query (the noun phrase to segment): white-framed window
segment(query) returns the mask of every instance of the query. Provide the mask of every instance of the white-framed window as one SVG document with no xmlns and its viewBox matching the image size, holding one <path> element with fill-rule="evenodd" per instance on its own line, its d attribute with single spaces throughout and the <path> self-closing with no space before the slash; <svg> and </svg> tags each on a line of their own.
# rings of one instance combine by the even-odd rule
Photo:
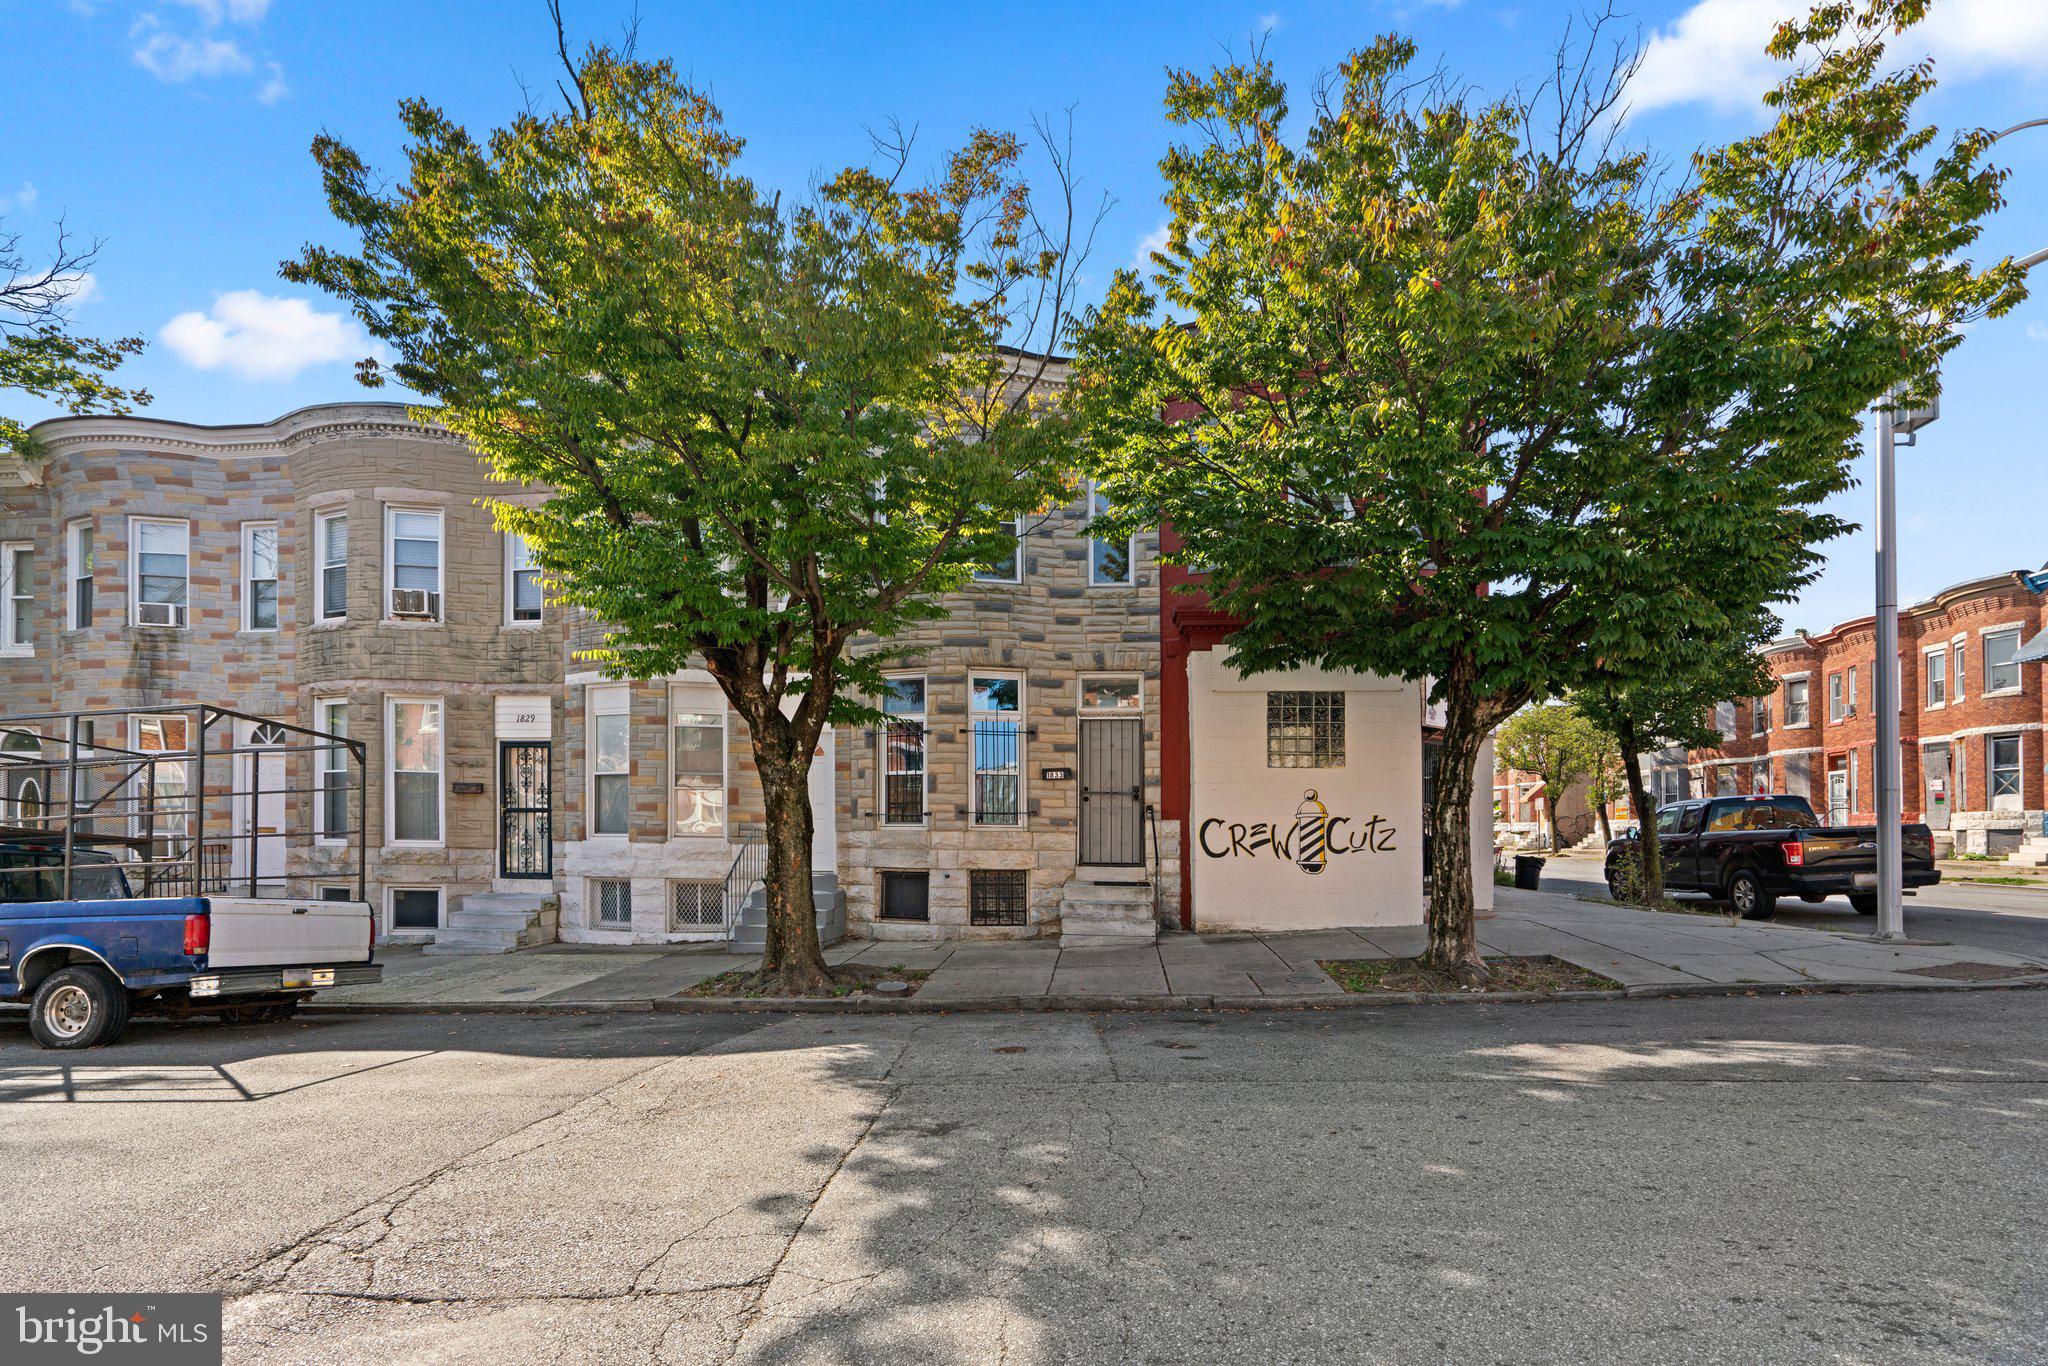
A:
<svg viewBox="0 0 2048 1366">
<path fill-rule="evenodd" d="M 630 929 L 632 924 L 632 883 L 625 879 L 593 879 L 589 884 L 590 925 L 594 928 L 609 929 Z"/>
<path fill-rule="evenodd" d="M 1714 706 L 1714 724 L 1724 741 L 1736 740 L 1736 705 L 1733 701 L 1717 702 Z"/>
<path fill-rule="evenodd" d="M 1784 701 L 1784 725 L 1788 728 L 1799 728 L 1809 725 L 1809 678 L 1786 678 L 1783 685 Z"/>
<path fill-rule="evenodd" d="M 505 578 L 504 593 L 506 608 L 506 619 L 509 624 L 537 624 L 543 620 L 543 596 L 540 571 L 525 537 L 516 532 L 507 532 L 505 539 Z"/>
<path fill-rule="evenodd" d="M 387 700 L 387 842 L 395 845 L 438 846 L 443 844 L 445 797 L 443 778 L 445 762 L 444 705 L 440 699 L 394 697 Z"/>
<path fill-rule="evenodd" d="M 670 700 L 672 800 L 671 832 L 677 836 L 722 836 L 726 826 L 726 740 L 724 708 L 708 708 L 701 689 L 672 691 Z"/>
<path fill-rule="evenodd" d="M 1135 539 L 1119 542 L 1091 536 L 1089 543 L 1089 583 L 1094 586 L 1129 586 L 1135 584 Z M 1091 524 L 1104 508 L 1094 481 L 1089 481 L 1086 504 L 1088 520 Z"/>
<path fill-rule="evenodd" d="M 1858 666 L 1850 665 L 1846 672 L 1846 715 L 1853 718 L 1858 712 Z"/>
<path fill-rule="evenodd" d="M 2022 737 L 2019 733 L 1987 736 L 1987 777 L 1990 811 L 2018 810 L 2022 809 Z"/>
<path fill-rule="evenodd" d="M 624 836 L 629 833 L 630 811 L 630 690 L 624 685 L 610 685 L 589 688 L 587 700 L 589 748 L 589 787 L 590 833 L 594 836 Z"/>
<path fill-rule="evenodd" d="M 323 884 L 318 889 L 319 899 L 324 902 L 351 902 L 355 900 L 355 888 L 353 884 Z"/>
<path fill-rule="evenodd" d="M 436 886 L 402 887 L 393 886 L 387 890 L 388 910 L 387 924 L 390 931 L 397 933 L 435 931 L 441 928 L 442 890 Z"/>
<path fill-rule="evenodd" d="M 1079 691 L 1078 704 L 1081 712 L 1093 715 L 1136 714 L 1142 711 L 1142 678 L 1137 675 L 1108 675 L 1082 674 L 1078 681 Z"/>
<path fill-rule="evenodd" d="M 1965 687 L 1966 643 L 1964 637 L 1956 637 L 1952 646 L 1951 691 L 1954 700 L 1960 702 L 1965 699 L 1966 691 Z"/>
<path fill-rule="evenodd" d="M 138 766 L 128 785 L 132 809 L 147 812 L 137 832 L 176 842 L 186 832 L 187 800 L 190 795 L 190 764 L 186 759 L 154 759 L 145 766 Z M 190 753 L 189 718 L 184 714 L 130 714 L 128 747 L 137 754 L 149 755 Z M 175 845 L 163 845 L 156 852 L 157 857 L 169 857 Z"/>
<path fill-rule="evenodd" d="M 243 629 L 247 631 L 275 631 L 278 627 L 278 573 L 279 551 L 277 522 L 243 522 L 241 539 L 242 575 Z"/>
<path fill-rule="evenodd" d="M 33 654 L 32 628 L 34 613 L 34 599 L 31 585 L 33 545 L 27 542 L 0 542 L 0 653 L 12 655 Z"/>
<path fill-rule="evenodd" d="M 439 509 L 387 507 L 385 523 L 386 613 L 388 618 L 437 621 L 442 620 L 444 516 Z"/>
<path fill-rule="evenodd" d="M 1947 670 L 1948 648 L 1944 645 L 1924 653 L 1925 666 L 1926 709 L 1945 708 L 1948 699 L 1947 688 Z"/>
<path fill-rule="evenodd" d="M 130 524 L 132 624 L 139 626 L 185 628 L 188 622 L 190 530 L 187 520 L 130 517 Z"/>
<path fill-rule="evenodd" d="M 1023 752 L 1025 735 L 1024 680 L 1020 675 L 975 673 L 970 676 L 970 734 L 972 741 L 972 769 L 970 799 L 970 820 L 973 825 L 1015 827 L 1024 824 Z"/>
<path fill-rule="evenodd" d="M 2020 642 L 2020 629 L 2016 627 L 1986 631 L 1981 637 L 1984 662 L 1984 686 L 1982 696 L 1988 696 L 2019 691 L 2021 686 L 2020 666 L 2016 658 Z"/>
<path fill-rule="evenodd" d="M 94 603 L 94 524 L 91 518 L 80 518 L 66 524 L 66 628 L 72 630 L 83 629 L 91 625 Z"/>
<path fill-rule="evenodd" d="M 315 837 L 322 844 L 344 844 L 354 825 L 348 749 L 338 745 L 323 745 L 315 753 Z M 315 729 L 330 735 L 346 738 L 348 734 L 348 703 L 346 698 L 322 698 L 315 701 L 314 719 Z"/>
<path fill-rule="evenodd" d="M 1022 543 L 1023 520 L 1021 516 L 1009 521 L 1010 535 L 1007 556 L 998 558 L 975 569 L 973 575 L 974 581 L 992 583 L 1021 583 L 1023 562 Z"/>
<path fill-rule="evenodd" d="M 1828 711 L 1830 724 L 1841 722 L 1847 716 L 1846 701 L 1846 694 L 1843 675 L 1838 672 L 1828 674 Z"/>
<path fill-rule="evenodd" d="M 922 825 L 925 820 L 927 679 L 922 675 L 888 678 L 882 705 L 888 720 L 881 734 L 881 818 L 884 825 Z"/>
<path fill-rule="evenodd" d="M 1760 737 L 1769 733 L 1771 726 L 1771 712 L 1769 698 L 1759 697 L 1752 700 L 1752 734 Z"/>
<path fill-rule="evenodd" d="M 321 513 L 316 519 L 315 539 L 318 558 L 319 603 L 318 616 L 321 621 L 346 618 L 348 581 L 347 568 L 348 544 L 348 516 L 341 512 Z"/>
</svg>

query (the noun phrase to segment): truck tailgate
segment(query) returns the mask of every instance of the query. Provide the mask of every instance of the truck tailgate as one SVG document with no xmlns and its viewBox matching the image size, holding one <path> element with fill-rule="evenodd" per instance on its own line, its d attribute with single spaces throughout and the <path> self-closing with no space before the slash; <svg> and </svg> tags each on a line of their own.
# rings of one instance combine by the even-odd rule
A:
<svg viewBox="0 0 2048 1366">
<path fill-rule="evenodd" d="M 371 909 L 367 903 L 209 897 L 210 937 L 207 959 L 209 968 L 363 962 L 371 957 Z"/>
</svg>

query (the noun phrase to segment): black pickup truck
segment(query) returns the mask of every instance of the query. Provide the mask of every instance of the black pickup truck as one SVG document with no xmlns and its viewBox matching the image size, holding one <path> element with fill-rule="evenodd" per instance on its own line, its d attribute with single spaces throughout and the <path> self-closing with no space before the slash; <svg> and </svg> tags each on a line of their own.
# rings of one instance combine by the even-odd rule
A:
<svg viewBox="0 0 2048 1366">
<path fill-rule="evenodd" d="M 1868 915 L 1876 911 L 1876 828 L 1872 826 L 1828 826 L 1819 819 L 1805 799 L 1787 794 L 1684 800 L 1658 809 L 1657 821 L 1666 890 L 1701 892 L 1726 900 L 1747 919 L 1767 918 L 1781 895 L 1818 903 L 1835 894 L 1846 894 L 1855 911 Z M 1939 883 L 1929 826 L 1912 823 L 1903 825 L 1903 885 L 1907 890 Z M 1618 894 L 1617 861 L 1636 851 L 1636 834 L 1632 832 L 1609 844 L 1605 867 L 1609 890 Z"/>
</svg>

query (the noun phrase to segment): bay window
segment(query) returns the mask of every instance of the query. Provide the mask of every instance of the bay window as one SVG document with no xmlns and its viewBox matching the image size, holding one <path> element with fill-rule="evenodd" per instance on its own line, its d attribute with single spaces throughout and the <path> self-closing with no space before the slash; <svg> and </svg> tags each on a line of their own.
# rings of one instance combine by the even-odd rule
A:
<svg viewBox="0 0 2048 1366">
<path fill-rule="evenodd" d="M 386 510 L 387 616 L 398 618 L 438 621 L 442 619 L 443 569 L 443 519 L 441 511 L 429 509 L 406 509 L 393 507 Z"/>
<path fill-rule="evenodd" d="M 347 579 L 348 519 L 345 513 L 329 513 L 319 516 L 316 525 L 316 539 L 319 562 L 320 603 L 319 616 L 322 621 L 344 618 L 347 612 Z"/>
<path fill-rule="evenodd" d="M 88 518 L 68 523 L 66 539 L 67 580 L 66 629 L 84 629 L 91 624 L 93 612 L 94 561 L 93 522 Z"/>
<path fill-rule="evenodd" d="M 2017 627 L 1988 632 L 1983 635 L 1984 673 L 1984 695 L 2018 691 L 2020 687 L 2020 667 L 2016 659 L 2021 634 Z"/>
<path fill-rule="evenodd" d="M 0 653 L 27 654 L 33 651 L 31 631 L 34 601 L 31 586 L 32 546 L 26 542 L 0 543 Z"/>
</svg>

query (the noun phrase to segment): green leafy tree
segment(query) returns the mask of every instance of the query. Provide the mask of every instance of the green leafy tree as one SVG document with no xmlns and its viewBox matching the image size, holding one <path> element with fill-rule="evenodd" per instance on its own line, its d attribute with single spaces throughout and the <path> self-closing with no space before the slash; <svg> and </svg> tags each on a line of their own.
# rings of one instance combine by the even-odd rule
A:
<svg viewBox="0 0 2048 1366">
<path fill-rule="evenodd" d="M 1464 87 L 1408 75 L 1413 44 L 1390 37 L 1346 59 L 1291 137 L 1287 91 L 1262 56 L 1169 77 L 1166 116 L 1185 133 L 1161 162 L 1172 220 L 1148 278 L 1123 271 L 1081 330 L 1075 387 L 1114 522 L 1171 522 L 1216 605 L 1242 619 L 1228 658 L 1245 672 L 1310 664 L 1435 680 L 1447 717 L 1434 802 L 1428 958 L 1467 980 L 1485 977 L 1473 929 L 1468 800 L 1483 739 L 1524 704 L 1593 684 L 1655 676 L 1674 641 L 1726 638 L 1751 609 L 1795 592 L 1813 573 L 1815 545 L 1843 529 L 1819 504 L 1845 485 L 1865 410 L 1899 386 L 1923 395 L 1961 317 L 2009 308 L 2023 292 L 2011 262 L 1980 271 L 1959 259 L 2000 199 L 2001 174 L 1980 164 L 1982 133 L 1936 141 L 1911 115 L 1934 81 L 1929 65 L 1885 69 L 1884 38 L 1925 10 L 1917 0 L 1829 4 L 1764 41 L 1793 68 L 1769 98 L 1777 122 L 1757 135 L 1701 152 L 1681 178 L 1605 138 L 1633 68 L 1582 57 L 1533 98 L 1480 103 Z"/>
<path fill-rule="evenodd" d="M 1722 744 L 1722 734 L 1712 719 L 1717 704 L 1768 696 L 1772 678 L 1759 652 L 1776 634 L 1780 623 L 1774 614 L 1760 608 L 1732 624 L 1725 634 L 1669 641 L 1662 655 L 1662 669 L 1596 681 L 1573 695 L 1576 707 L 1614 744 L 1640 836 L 1631 888 L 1643 904 L 1655 905 L 1665 899 L 1660 845 L 1656 837 L 1656 805 L 1643 774 L 1642 755 L 1665 747 L 1704 748 Z"/>
<path fill-rule="evenodd" d="M 1544 703 L 1524 708 L 1508 719 L 1495 735 L 1496 764 L 1533 773 L 1544 782 L 1551 848 L 1562 849 L 1558 828 L 1558 809 L 1570 789 L 1590 775 L 1601 756 L 1604 741 L 1600 732 L 1577 708 L 1568 703 Z"/>
<path fill-rule="evenodd" d="M 944 613 L 936 598 L 1014 549 L 1009 520 L 1059 501 L 1076 456 L 1044 342 L 1063 320 L 1075 263 L 1067 154 L 1047 139 L 1066 201 L 1046 227 L 1020 174 L 1023 146 L 1011 135 L 979 131 L 930 184 L 907 185 L 908 142 L 880 147 L 879 166 L 845 169 L 795 204 L 765 192 L 738 170 L 741 147 L 711 102 L 664 63 L 597 46 L 570 62 L 563 110 L 526 113 L 480 142 L 424 101 L 402 104 L 409 173 L 388 188 L 336 137 L 313 144 L 333 213 L 361 237 L 355 253 L 310 246 L 283 271 L 341 296 L 395 355 L 392 374 L 433 403 L 429 414 L 474 444 L 498 475 L 550 491 L 540 506 L 499 506 L 500 524 L 528 538 L 553 598 L 606 623 L 610 635 L 594 656 L 612 677 L 651 678 L 701 663 L 747 725 L 766 810 L 768 934 L 762 991 L 814 992 L 829 981 L 814 923 L 808 771 L 825 725 L 878 723 L 888 638 Z"/>
<path fill-rule="evenodd" d="M 73 333 L 68 310 L 98 253 L 99 244 L 80 245 L 59 222 L 49 255 L 32 258 L 22 246 L 21 236 L 0 219 L 0 390 L 14 390 L 60 405 L 67 413 L 124 413 L 151 400 L 147 390 L 116 387 L 108 375 L 145 345 L 139 337 L 101 340 Z M 0 413 L 0 455 L 33 456 L 34 450 L 26 422 Z"/>
</svg>

